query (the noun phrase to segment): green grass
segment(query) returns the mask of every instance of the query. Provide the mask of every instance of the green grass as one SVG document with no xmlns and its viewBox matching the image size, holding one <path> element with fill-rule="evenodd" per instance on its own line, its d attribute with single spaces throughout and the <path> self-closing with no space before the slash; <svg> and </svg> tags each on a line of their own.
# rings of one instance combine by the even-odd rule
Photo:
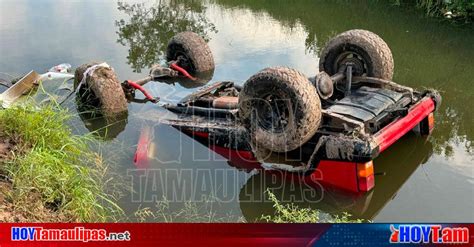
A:
<svg viewBox="0 0 474 247">
<path fill-rule="evenodd" d="M 262 215 L 260 219 L 267 222 L 276 223 L 361 223 L 365 220 L 357 219 L 350 219 L 351 215 L 345 212 L 341 215 L 333 215 L 322 213 L 320 211 L 309 208 L 301 208 L 293 204 L 285 204 L 284 206 L 268 188 L 265 192 L 269 198 L 273 202 L 273 206 L 275 210 L 275 215 Z"/>
<path fill-rule="evenodd" d="M 406 5 L 408 6 L 413 5 L 418 8 L 423 10 L 429 16 L 444 16 L 448 11 L 452 13 L 451 15 L 447 15 L 445 16 L 459 21 L 470 22 L 474 21 L 474 1 L 470 0 L 418 0 L 414 1 L 400 0 L 393 0 L 395 5 Z"/>
<path fill-rule="evenodd" d="M 16 145 L 13 158 L 5 163 L 1 168 L 12 183 L 13 187 L 10 196 L 16 211 L 31 212 L 35 210 L 31 204 L 32 199 L 37 197 L 45 208 L 65 216 L 65 220 L 85 222 L 99 222 L 108 220 L 112 211 L 120 209 L 103 192 L 103 185 L 101 181 L 100 171 L 103 167 L 100 157 L 89 150 L 87 145 L 89 137 L 73 135 L 65 123 L 69 116 L 67 112 L 52 105 L 39 108 L 27 105 L 8 109 L 0 110 L 0 128 L 4 134 L 15 141 Z"/>
</svg>

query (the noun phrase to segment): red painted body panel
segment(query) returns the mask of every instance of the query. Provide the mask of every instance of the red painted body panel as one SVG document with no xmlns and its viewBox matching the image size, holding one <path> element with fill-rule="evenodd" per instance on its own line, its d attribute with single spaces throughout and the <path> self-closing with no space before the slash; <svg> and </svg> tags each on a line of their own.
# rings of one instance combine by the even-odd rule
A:
<svg viewBox="0 0 474 247">
<path fill-rule="evenodd" d="M 379 152 L 383 152 L 385 150 L 403 136 L 410 131 L 426 117 L 435 110 L 435 105 L 434 101 L 430 98 L 425 98 L 412 107 L 408 113 L 408 115 L 388 125 L 378 132 L 374 137 L 376 142 L 379 147 Z"/>
<path fill-rule="evenodd" d="M 365 192 L 371 190 L 374 186 L 374 175 L 358 178 L 357 163 L 355 162 L 330 160 L 321 160 L 317 166 L 318 169 L 304 179 L 315 180 L 324 185 L 334 187 L 352 192 Z M 430 98 L 426 97 L 412 107 L 407 115 L 391 123 L 374 135 L 375 142 L 378 147 L 378 153 L 382 152 L 411 130 L 435 110 L 435 102 Z M 210 149 L 228 159 L 230 165 L 245 170 L 262 169 L 260 163 L 256 160 L 251 151 L 243 150 L 236 150 L 225 147 L 214 145 L 209 145 Z M 135 156 L 135 165 L 139 168 L 145 168 L 149 166 L 147 152 L 149 143 L 150 129 L 146 127 L 142 131 Z M 192 131 L 192 136 L 198 137 L 206 139 L 210 137 L 208 132 L 204 132 Z"/>
</svg>

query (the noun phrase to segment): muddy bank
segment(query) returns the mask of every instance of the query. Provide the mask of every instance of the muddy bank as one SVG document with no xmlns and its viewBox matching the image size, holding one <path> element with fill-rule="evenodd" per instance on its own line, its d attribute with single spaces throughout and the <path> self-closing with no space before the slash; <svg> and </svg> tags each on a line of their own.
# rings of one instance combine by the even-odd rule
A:
<svg viewBox="0 0 474 247">
<path fill-rule="evenodd" d="M 33 192 L 28 196 L 29 200 L 24 202 L 14 202 L 12 195 L 14 191 L 12 182 L 5 172 L 5 163 L 13 161 L 15 154 L 18 155 L 19 150 L 17 149 L 16 142 L 9 137 L 4 135 L 3 129 L 0 129 L 0 222 L 67 222 L 72 220 L 70 217 L 59 212 L 53 208 L 48 208 L 43 205 L 39 194 Z"/>
<path fill-rule="evenodd" d="M 40 199 L 38 194 L 32 194 L 29 201 L 28 200 L 27 205 L 16 205 L 11 198 L 11 194 L 13 190 L 12 183 L 9 181 L 2 178 L 0 181 L 0 222 L 68 222 L 73 221 L 70 217 L 54 210 L 43 206 Z"/>
<path fill-rule="evenodd" d="M 7 159 L 10 155 L 11 157 L 11 152 L 14 146 L 14 142 L 9 138 L 5 136 L 4 137 L 3 131 L 0 127 L 0 164 L 3 164 L 3 161 Z"/>
<path fill-rule="evenodd" d="M 112 220 L 115 214 L 122 211 L 113 202 L 113 198 L 104 192 L 103 187 L 104 180 L 100 169 L 105 169 L 105 165 L 101 161 L 101 156 L 89 149 L 87 137 L 74 135 L 66 124 L 69 116 L 64 109 L 54 106 L 36 106 L 26 105 L 0 110 L 0 139 L 1 147 L 0 172 L 1 176 L 0 190 L 1 194 L 0 221 L 13 222 L 19 221 L 34 222 L 101 222 Z"/>
</svg>

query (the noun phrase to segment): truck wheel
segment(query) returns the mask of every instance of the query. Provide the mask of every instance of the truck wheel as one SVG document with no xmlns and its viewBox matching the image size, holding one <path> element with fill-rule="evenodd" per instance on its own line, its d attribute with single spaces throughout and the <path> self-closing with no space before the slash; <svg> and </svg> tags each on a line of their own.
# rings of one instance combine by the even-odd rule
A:
<svg viewBox="0 0 474 247">
<path fill-rule="evenodd" d="M 387 80 L 392 80 L 394 68 L 394 63 L 391 51 L 387 44 L 377 35 L 369 31 L 356 29 L 344 32 L 331 39 L 324 48 L 320 55 L 319 70 L 324 71 L 330 75 L 336 74 L 344 64 L 350 62 L 354 65 L 353 70 L 355 76 L 364 76 L 375 77 Z"/>
<path fill-rule="evenodd" d="M 79 94 L 83 99 L 87 99 L 88 103 L 100 108 L 103 115 L 114 114 L 124 112 L 128 110 L 125 94 L 119 81 L 114 71 L 110 68 L 103 67 L 99 67 L 93 71 L 91 75 L 87 77 L 84 83 L 79 90 Z M 84 72 L 90 67 L 99 63 L 92 63 L 84 64 L 77 68 L 75 72 L 75 79 L 74 84 L 76 88 L 82 80 Z"/>
<path fill-rule="evenodd" d="M 270 67 L 259 72 L 247 80 L 239 95 L 239 117 L 243 124 L 249 131 L 253 142 L 257 145 L 275 152 L 284 152 L 294 150 L 310 139 L 316 132 L 319 126 L 321 118 L 321 105 L 320 100 L 315 88 L 304 75 L 293 69 L 282 67 Z"/>
<path fill-rule="evenodd" d="M 199 73 L 214 70 L 214 66 L 215 67 L 212 53 L 209 47 L 204 39 L 195 33 L 191 32 L 182 32 L 174 36 L 170 41 L 167 48 L 167 61 L 176 61 L 180 56 L 181 58 L 179 65 L 189 72 L 194 73 Z"/>
</svg>

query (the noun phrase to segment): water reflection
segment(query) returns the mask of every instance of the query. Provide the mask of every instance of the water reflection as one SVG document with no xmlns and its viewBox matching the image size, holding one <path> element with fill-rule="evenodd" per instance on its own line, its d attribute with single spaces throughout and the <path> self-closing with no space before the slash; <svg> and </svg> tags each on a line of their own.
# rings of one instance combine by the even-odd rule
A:
<svg viewBox="0 0 474 247">
<path fill-rule="evenodd" d="M 188 78 L 183 77 L 171 78 L 164 78 L 160 80 L 160 82 L 172 85 L 174 85 L 177 83 L 184 88 L 191 89 L 191 88 L 195 88 L 203 86 L 212 80 L 214 74 L 214 70 L 203 72 L 198 72 L 194 74 L 195 80 L 192 80 Z"/>
<path fill-rule="evenodd" d="M 105 116 L 92 107 L 83 106 L 83 105 L 80 101 L 78 104 L 78 114 L 84 125 L 91 133 L 100 139 L 105 140 L 111 140 L 115 139 L 118 135 L 124 131 L 127 124 L 128 112 L 123 113 L 110 116 Z"/>
<path fill-rule="evenodd" d="M 32 69 L 43 71 L 55 64 L 69 62 L 76 66 L 95 59 L 110 61 L 121 78 L 134 79 L 142 77 L 137 72 L 159 61 L 164 52 L 169 39 L 177 32 L 191 29 L 210 39 L 211 49 L 215 55 L 217 68 L 214 78 L 218 80 L 232 80 L 239 83 L 266 66 L 284 65 L 296 68 L 310 76 L 317 71 L 317 53 L 328 38 L 342 31 L 354 28 L 364 28 L 379 34 L 387 41 L 395 57 L 395 81 L 416 88 L 431 87 L 441 89 L 444 99 L 442 107 L 436 115 L 437 126 L 432 136 L 427 140 L 412 136 L 405 137 L 375 161 L 376 176 L 375 189 L 368 194 L 359 196 L 350 195 L 325 188 L 323 199 L 317 203 L 318 194 L 296 193 L 289 183 L 283 184 L 283 178 L 266 173 L 253 173 L 253 167 L 243 167 L 231 162 L 232 168 L 221 156 L 218 160 L 206 146 L 195 146 L 196 142 L 168 126 L 160 126 L 155 133 L 158 160 L 151 164 L 154 169 L 220 169 L 239 172 L 231 182 L 220 175 L 212 174 L 203 178 L 186 180 L 186 184 L 211 180 L 221 192 L 237 194 L 239 198 L 219 204 L 214 210 L 221 215 L 245 216 L 248 222 L 273 211 L 272 204 L 251 200 L 261 198 L 265 189 L 270 188 L 280 200 L 288 201 L 287 192 L 294 195 L 295 203 L 302 207 L 311 207 L 328 213 L 349 212 L 356 217 L 387 221 L 426 220 L 444 221 L 457 220 L 472 221 L 473 187 L 473 163 L 474 115 L 471 110 L 474 46 L 474 33 L 472 29 L 453 27 L 377 1 L 302 1 L 264 0 L 260 1 L 240 0 L 217 0 L 210 4 L 199 1 L 154 1 L 141 6 L 122 1 L 118 11 L 114 2 L 85 0 L 81 1 L 40 1 L 2 1 L 2 10 L 13 9 L 17 11 L 2 11 L 0 29 L 1 71 L 19 74 Z M 120 127 L 114 141 L 101 142 L 100 149 L 113 170 L 123 176 L 133 165 L 133 157 L 144 119 L 156 123 L 166 112 L 155 105 L 130 103 L 127 125 Z M 173 86 L 161 83 L 152 83 L 145 85 L 152 95 L 159 95 L 173 103 L 194 91 L 195 84 Z M 94 116 L 74 116 L 71 125 L 77 134 L 88 133 L 88 126 L 108 126 L 108 122 L 94 125 Z M 132 215 L 142 202 L 132 203 L 131 193 L 126 192 L 119 205 Z M 66 103 L 74 114 L 77 106 L 73 98 Z M 168 184 L 158 188 L 170 190 L 174 187 Z M 95 39 L 84 39 L 84 32 Z M 296 188 L 304 189 L 306 185 L 296 184 Z M 201 192 L 206 195 L 212 194 L 211 190 Z M 220 31 L 216 35 L 214 24 Z"/>
<path fill-rule="evenodd" d="M 417 13 L 412 10 L 404 10 L 379 1 L 314 1 L 306 0 L 289 3 L 284 1 L 216 0 L 216 4 L 227 9 L 239 9 L 251 12 L 256 16 L 268 15 L 291 30 L 293 26 L 302 26 L 305 32 L 306 50 L 316 54 L 329 37 L 346 30 L 357 28 L 370 30 L 380 35 L 389 45 L 394 56 L 395 66 L 394 81 L 417 89 L 434 88 L 442 92 L 443 103 L 435 115 L 436 126 L 434 132 L 428 139 L 430 151 L 427 158 L 415 152 L 409 154 L 412 144 L 401 141 L 396 145 L 407 145 L 408 149 L 394 154 L 392 159 L 386 159 L 386 153 L 382 155 L 375 164 L 375 168 L 395 166 L 402 172 L 406 171 L 405 162 L 406 157 L 428 160 L 427 164 L 404 174 L 406 183 L 399 183 L 402 193 L 388 203 L 387 207 L 382 206 L 389 201 L 375 195 L 371 205 L 378 205 L 379 210 L 384 209 L 375 219 L 389 221 L 394 219 L 409 220 L 423 220 L 435 216 L 444 221 L 462 221 L 474 219 L 474 215 L 468 205 L 474 204 L 474 170 L 472 166 L 474 162 L 474 119 L 470 102 L 474 96 L 474 90 L 472 86 L 474 61 L 474 26 L 457 27 L 450 24 L 423 17 L 423 13 Z M 375 194 L 387 186 L 391 188 L 390 182 L 380 182 L 381 178 L 376 178 Z M 391 181 L 392 175 L 388 174 L 382 181 Z M 442 214 L 447 211 L 456 213 Z"/>
<path fill-rule="evenodd" d="M 293 202 L 302 207 L 309 207 L 333 214 L 349 212 L 356 218 L 373 219 L 394 198 L 406 207 L 421 203 L 416 201 L 404 199 L 396 193 L 405 186 L 415 184 L 424 178 L 419 175 L 409 180 L 414 171 L 420 170 L 420 164 L 428 164 L 422 169 L 429 169 L 442 179 L 450 178 L 466 194 L 472 193 L 472 181 L 444 174 L 431 165 L 437 156 L 433 152 L 443 154 L 442 164 L 447 169 L 454 165 L 443 159 L 453 154 L 445 151 L 447 146 L 467 148 L 457 155 L 462 160 L 470 159 L 469 154 L 472 149 L 472 126 L 462 123 L 469 123 L 472 117 L 467 106 L 463 103 L 472 93 L 465 84 L 470 75 L 465 73 L 472 62 L 465 61 L 465 56 L 460 54 L 472 52 L 471 46 L 472 34 L 443 27 L 436 29 L 430 21 L 419 27 L 410 26 L 420 20 L 415 17 L 379 5 L 355 4 L 345 1 L 326 3 L 322 2 L 306 1 L 289 4 L 283 1 L 217 1 L 220 7 L 211 5 L 209 14 L 217 25 L 227 27 L 213 41 L 222 41 L 212 50 L 218 49 L 224 58 L 230 54 L 233 61 L 222 59 L 220 65 L 227 74 L 225 79 L 232 79 L 228 75 L 242 77 L 231 73 L 241 67 L 245 68 L 244 78 L 262 66 L 272 63 L 294 66 L 301 70 L 309 70 L 307 60 L 314 58 L 300 54 L 296 60 L 296 52 L 286 52 L 295 42 L 287 46 L 274 45 L 284 39 L 303 34 L 306 38 L 306 51 L 317 53 L 327 39 L 337 33 L 353 28 L 365 28 L 380 34 L 388 42 L 395 56 L 396 68 L 395 80 L 415 88 L 431 87 L 448 90 L 443 92 L 444 102 L 437 116 L 437 126 L 433 136 L 427 140 L 411 135 L 403 138 L 375 161 L 376 177 L 376 185 L 373 191 L 364 195 L 353 195 L 325 187 L 322 201 L 316 201 L 321 195 L 305 193 L 316 190 L 306 185 L 286 183 L 284 177 L 262 172 L 258 173 L 245 182 L 239 195 L 239 203 L 242 213 L 248 221 L 254 221 L 264 214 L 271 214 L 273 210 L 271 202 L 262 201 L 265 189 L 269 188 L 284 202 Z M 289 32 L 266 44 L 255 30 L 263 26 L 277 27 Z M 417 40 L 437 35 L 459 46 L 450 50 L 443 44 L 423 42 Z M 422 193 L 436 194 L 438 189 L 430 185 L 415 187 L 413 194 Z M 449 209 L 449 203 L 440 202 L 435 211 L 444 212 Z M 394 219 L 400 218 L 400 212 L 384 213 L 383 217 Z M 446 197 L 446 201 L 454 200 L 472 203 L 472 199 Z M 452 68 L 451 77 L 447 78 L 440 67 Z M 250 18 L 261 21 L 252 28 L 247 23 Z M 239 167 L 235 163 L 230 164 L 242 171 L 251 171 L 252 167 Z M 452 52 L 467 64 L 452 61 Z M 436 51 L 441 54 L 448 50 L 446 60 L 436 56 Z M 445 186 L 443 196 L 448 195 L 451 188 Z M 458 32 L 454 41 L 448 36 L 453 32 Z M 180 164 L 184 166 L 196 163 L 189 160 Z M 428 27 L 433 34 L 427 34 L 423 27 Z M 416 30 L 416 34 L 406 33 L 407 29 Z M 245 16 L 244 21 L 239 17 L 229 18 L 229 16 Z M 402 16 L 404 25 L 397 25 Z M 451 83 L 454 87 L 446 87 L 446 83 Z M 365 13 L 367 17 L 361 17 L 360 13 Z M 241 25 L 251 29 L 240 29 Z M 268 62 L 265 58 L 271 57 L 272 61 Z M 425 64 L 428 57 L 431 64 Z M 459 206 L 465 210 L 467 206 Z M 445 215 L 439 219 L 447 219 Z M 412 212 L 413 216 L 419 212 Z"/>
<path fill-rule="evenodd" d="M 209 33 L 217 31 L 214 25 L 206 19 L 205 12 L 206 8 L 201 1 L 183 0 L 178 0 L 160 1 L 150 6 L 143 4 L 132 4 L 121 1 L 118 2 L 118 10 L 129 16 L 129 20 L 121 19 L 115 22 L 118 29 L 117 33 L 119 37 L 117 42 L 124 46 L 129 46 L 127 60 L 135 72 L 140 72 L 144 68 L 149 67 L 153 64 L 158 62 L 163 57 L 168 42 L 175 34 L 185 31 L 192 31 L 198 34 L 208 41 L 209 39 Z"/>
<path fill-rule="evenodd" d="M 288 180 L 288 174 L 278 172 L 261 172 L 252 176 L 241 189 L 239 199 L 242 212 L 247 221 L 251 222 L 260 220 L 261 215 L 271 215 L 275 212 L 272 201 L 264 200 L 267 196 L 265 192 L 268 188 L 283 204 L 292 203 L 302 208 L 310 208 L 321 211 L 323 213 L 340 215 L 345 212 L 350 213 L 354 219 L 373 219 L 378 213 L 397 193 L 400 188 L 414 171 L 422 164 L 426 163 L 432 152 L 432 145 L 424 139 L 411 134 L 403 139 L 404 143 L 397 143 L 392 148 L 375 161 L 376 184 L 375 189 L 367 193 L 356 194 L 343 191 L 322 184 L 303 182 L 299 180 Z M 398 157 L 399 153 L 405 153 L 407 158 L 402 161 Z M 320 174 L 322 178 L 325 174 Z"/>
<path fill-rule="evenodd" d="M 360 1 L 356 3 L 348 1 L 314 1 L 306 0 L 289 3 L 285 1 L 215 0 L 214 2 L 226 8 L 237 8 L 251 9 L 256 16 L 264 13 L 269 15 L 290 29 L 298 25 L 302 25 L 306 34 L 305 43 L 307 52 L 318 53 L 328 39 L 336 34 L 350 29 L 359 28 L 370 30 L 380 35 L 389 45 L 394 56 L 395 64 L 395 71 L 394 80 L 399 83 L 419 89 L 428 88 L 434 88 L 441 91 L 443 98 L 443 104 L 437 115 L 437 128 L 430 140 L 434 143 L 435 152 L 451 158 L 454 145 L 460 145 L 464 148 L 466 153 L 472 155 L 474 150 L 474 126 L 468 123 L 474 122 L 474 115 L 466 102 L 470 102 L 474 92 L 470 84 L 474 75 L 472 68 L 474 63 L 471 59 L 474 55 L 474 26 L 455 27 L 449 23 L 440 23 L 435 20 L 424 18 L 422 13 L 414 13 L 376 1 Z"/>
</svg>

